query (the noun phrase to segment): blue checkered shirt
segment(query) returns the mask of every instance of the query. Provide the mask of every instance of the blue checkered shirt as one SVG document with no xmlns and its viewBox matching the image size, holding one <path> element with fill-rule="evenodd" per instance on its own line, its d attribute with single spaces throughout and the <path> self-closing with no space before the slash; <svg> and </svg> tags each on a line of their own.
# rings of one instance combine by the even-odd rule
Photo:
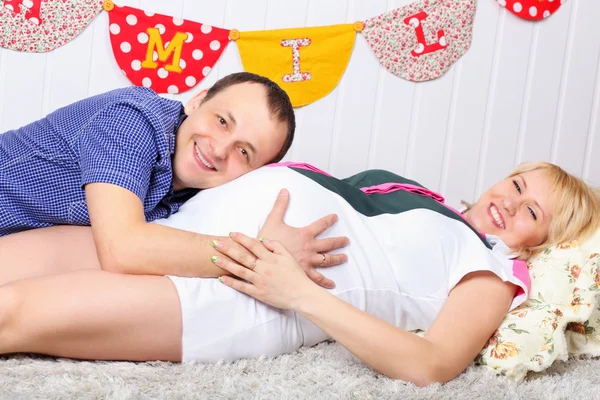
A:
<svg viewBox="0 0 600 400">
<path fill-rule="evenodd" d="M 29 229 L 60 225 L 89 225 L 90 221 L 86 204 L 84 186 L 89 183 L 103 182 L 120 186 L 136 194 L 142 201 L 147 222 L 169 216 L 197 191 L 193 190 L 173 191 L 171 157 L 175 148 L 175 134 L 185 116 L 181 102 L 162 98 L 149 89 L 137 87 L 116 90 L 80 101 L 51 113 L 47 117 L 21 128 L 0 135 L 0 236 Z"/>
</svg>

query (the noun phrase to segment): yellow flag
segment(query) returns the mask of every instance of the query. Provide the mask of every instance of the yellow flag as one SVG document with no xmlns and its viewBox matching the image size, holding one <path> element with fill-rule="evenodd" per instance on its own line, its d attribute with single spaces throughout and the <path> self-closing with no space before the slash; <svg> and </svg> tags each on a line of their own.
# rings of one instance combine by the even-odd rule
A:
<svg viewBox="0 0 600 400">
<path fill-rule="evenodd" d="M 347 66 L 355 42 L 356 32 L 352 23 L 331 26 L 257 31 L 235 33 L 232 39 L 236 40 L 244 67 L 246 71 L 265 76 L 276 82 L 288 93 L 294 107 L 300 107 L 311 103 L 325 96 L 337 86 Z"/>
</svg>

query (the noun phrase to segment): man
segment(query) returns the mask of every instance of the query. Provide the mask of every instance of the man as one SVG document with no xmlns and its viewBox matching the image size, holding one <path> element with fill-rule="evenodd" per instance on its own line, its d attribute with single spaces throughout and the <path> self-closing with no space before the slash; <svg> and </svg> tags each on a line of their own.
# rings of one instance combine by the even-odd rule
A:
<svg viewBox="0 0 600 400">
<path fill-rule="evenodd" d="M 0 252 L 24 256 L 16 247 L 29 246 L 39 249 L 45 243 L 52 243 L 50 258 L 59 257 L 55 250 L 63 244 L 73 247 L 90 230 L 70 229 L 56 225 L 90 225 L 101 269 L 122 273 L 210 277 L 223 275 L 223 271 L 211 262 L 212 244 L 235 246 L 229 238 L 217 238 L 147 223 L 173 213 L 198 190 L 218 186 L 268 163 L 279 161 L 291 146 L 295 129 L 295 116 L 287 94 L 271 80 L 249 73 L 237 73 L 223 78 L 212 87 L 199 93 L 184 108 L 181 103 L 160 97 L 149 89 L 136 87 L 117 90 L 77 102 L 25 127 L 0 135 L 0 236 L 21 232 L 4 238 L 0 244 Z M 282 223 L 288 197 L 285 193 L 278 200 L 262 232 L 285 243 L 314 280 L 328 286 L 332 285 L 310 267 L 340 264 L 345 256 L 321 254 L 346 245 L 346 237 L 318 241 L 315 237 L 335 222 L 335 216 L 327 216 L 302 229 L 293 228 Z M 11 276 L 0 281 L 31 276 L 27 271 L 10 272 Z M 56 227 L 32 232 L 22 232 L 45 227 Z"/>
</svg>

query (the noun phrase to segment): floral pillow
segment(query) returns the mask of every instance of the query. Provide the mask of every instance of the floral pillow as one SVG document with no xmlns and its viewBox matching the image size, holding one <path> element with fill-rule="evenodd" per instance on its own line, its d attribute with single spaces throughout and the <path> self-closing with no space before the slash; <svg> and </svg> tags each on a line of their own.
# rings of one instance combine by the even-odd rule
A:
<svg viewBox="0 0 600 400">
<path fill-rule="evenodd" d="M 575 355 L 581 355 L 600 356 L 600 294 L 598 300 L 594 307 L 588 320 L 583 323 L 572 322 L 567 325 L 566 335 L 569 353 Z M 597 268 L 592 275 L 596 285 L 590 285 L 590 290 L 600 291 L 600 275 Z M 589 257 L 594 259 L 597 267 L 599 262 L 599 253 L 592 253 Z M 600 252 L 597 247 L 596 251 Z"/>
<path fill-rule="evenodd" d="M 600 230 L 591 238 L 582 243 L 576 241 L 547 249 L 528 263 L 531 280 L 530 298 L 508 314 L 475 361 L 517 381 L 523 380 L 528 371 L 541 371 L 549 367 L 556 359 L 565 360 L 569 354 L 579 354 L 600 355 L 600 309 L 598 302 L 600 293 L 598 267 L 600 260 Z"/>
</svg>

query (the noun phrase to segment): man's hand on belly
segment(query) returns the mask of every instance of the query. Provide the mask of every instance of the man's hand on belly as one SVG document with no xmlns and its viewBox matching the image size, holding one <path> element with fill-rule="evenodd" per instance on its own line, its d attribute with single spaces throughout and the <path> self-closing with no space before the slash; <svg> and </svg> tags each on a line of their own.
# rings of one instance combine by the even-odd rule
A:
<svg viewBox="0 0 600 400">
<path fill-rule="evenodd" d="M 314 268 L 335 266 L 347 262 L 347 256 L 343 254 L 328 254 L 328 252 L 345 247 L 349 244 L 349 239 L 345 237 L 340 237 L 321 239 L 316 238 L 337 222 L 337 215 L 331 214 L 315 221 L 309 225 L 301 228 L 292 227 L 284 223 L 285 213 L 289 204 L 290 193 L 284 188 L 278 196 L 272 210 L 259 233 L 259 237 L 265 237 L 282 242 L 286 248 L 301 266 L 309 278 L 318 284 L 326 288 L 335 288 L 335 283 L 320 273 Z"/>
</svg>

